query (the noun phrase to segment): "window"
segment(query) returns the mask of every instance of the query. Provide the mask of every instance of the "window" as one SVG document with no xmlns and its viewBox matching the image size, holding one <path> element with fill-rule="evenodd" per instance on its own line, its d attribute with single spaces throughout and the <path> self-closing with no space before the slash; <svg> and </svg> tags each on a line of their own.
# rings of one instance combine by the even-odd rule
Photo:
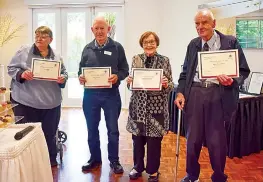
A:
<svg viewBox="0 0 263 182">
<path fill-rule="evenodd" d="M 263 48 L 263 20 L 237 20 L 236 23 L 236 35 L 239 42 L 242 48 Z"/>
</svg>

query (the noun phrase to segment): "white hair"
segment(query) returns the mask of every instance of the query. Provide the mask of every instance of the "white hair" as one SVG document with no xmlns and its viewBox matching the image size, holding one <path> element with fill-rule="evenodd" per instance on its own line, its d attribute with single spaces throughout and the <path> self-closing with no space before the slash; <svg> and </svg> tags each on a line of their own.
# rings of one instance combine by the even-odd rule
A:
<svg viewBox="0 0 263 182">
<path fill-rule="evenodd" d="M 93 21 L 93 26 L 97 21 L 101 21 L 105 22 L 105 23 L 108 27 L 108 23 L 106 19 L 104 19 L 106 18 L 102 16 L 99 16 L 95 17 Z"/>
<path fill-rule="evenodd" d="M 212 20 L 215 20 L 214 16 L 212 11 L 208 9 L 202 9 L 198 10 L 195 16 L 195 17 L 201 14 L 207 16 L 211 17 Z"/>
</svg>

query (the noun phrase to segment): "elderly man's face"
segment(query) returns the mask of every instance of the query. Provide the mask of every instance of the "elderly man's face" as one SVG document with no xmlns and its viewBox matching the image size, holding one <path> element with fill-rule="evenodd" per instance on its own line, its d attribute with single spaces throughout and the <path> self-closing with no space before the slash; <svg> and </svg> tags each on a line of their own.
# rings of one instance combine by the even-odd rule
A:
<svg viewBox="0 0 263 182">
<path fill-rule="evenodd" d="M 100 43 L 104 43 L 106 41 L 108 32 L 110 31 L 110 28 L 105 21 L 99 20 L 94 23 L 92 28 L 91 28 L 96 40 Z"/>
<path fill-rule="evenodd" d="M 51 43 L 53 39 L 47 34 L 36 33 L 35 36 L 35 45 L 39 48 L 47 48 L 50 43 Z"/>
<path fill-rule="evenodd" d="M 157 47 L 157 43 L 155 39 L 154 35 L 150 34 L 152 35 L 150 35 L 142 40 L 144 41 L 142 42 L 144 51 L 147 56 L 153 56 L 151 55 L 155 54 Z"/>
<path fill-rule="evenodd" d="M 212 20 L 211 16 L 208 15 L 210 14 L 203 14 L 202 13 L 198 14 L 195 18 L 195 21 L 196 29 L 198 33 L 199 36 L 206 41 L 210 39 L 212 37 L 215 26 L 215 20 Z"/>
</svg>

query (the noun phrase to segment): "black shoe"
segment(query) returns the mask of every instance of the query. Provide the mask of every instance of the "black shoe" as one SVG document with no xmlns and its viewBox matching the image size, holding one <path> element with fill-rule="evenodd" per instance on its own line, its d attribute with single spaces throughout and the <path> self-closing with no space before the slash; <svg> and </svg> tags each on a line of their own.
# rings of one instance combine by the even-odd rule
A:
<svg viewBox="0 0 263 182">
<path fill-rule="evenodd" d="M 51 167 L 55 167 L 58 166 L 58 162 L 56 160 L 52 161 L 54 160 L 50 161 Z"/>
<path fill-rule="evenodd" d="M 92 161 L 88 161 L 87 163 L 82 166 L 82 170 L 84 171 L 88 171 L 99 168 L 101 166 L 102 162 Z"/>
<path fill-rule="evenodd" d="M 156 176 L 154 176 L 150 175 L 148 179 L 148 182 L 158 182 L 159 181 L 159 177 L 160 173 L 158 171 Z"/>
<path fill-rule="evenodd" d="M 185 176 L 181 181 L 182 182 L 199 182 L 199 179 L 193 180 L 190 179 L 189 176 Z"/>
<path fill-rule="evenodd" d="M 129 178 L 132 180 L 136 180 L 143 175 L 142 174 L 142 173 L 135 171 L 133 171 L 133 168 L 129 174 Z"/>
<path fill-rule="evenodd" d="M 120 161 L 114 161 L 116 162 L 112 162 L 111 161 L 110 166 L 113 170 L 115 174 L 120 174 L 124 172 L 123 168 L 119 162 Z"/>
</svg>

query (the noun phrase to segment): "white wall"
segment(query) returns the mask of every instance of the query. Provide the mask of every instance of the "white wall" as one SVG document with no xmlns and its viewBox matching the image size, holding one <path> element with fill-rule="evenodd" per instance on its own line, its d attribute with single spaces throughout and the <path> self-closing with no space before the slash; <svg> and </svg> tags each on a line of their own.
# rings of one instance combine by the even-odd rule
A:
<svg viewBox="0 0 263 182">
<path fill-rule="evenodd" d="M 5 15 L 3 14 L 10 13 L 14 19 L 15 17 L 13 26 L 11 28 L 17 27 L 19 25 L 25 24 L 25 27 L 18 33 L 16 38 L 12 40 L 7 44 L 2 47 L 0 47 L 0 64 L 4 64 L 5 66 L 7 65 L 17 49 L 23 44 L 28 42 L 28 24 L 30 20 L 27 18 L 28 12 L 26 7 L 24 4 L 23 0 L 0 0 L 0 15 Z M 6 74 L 6 85 L 9 85 L 10 79 Z"/>
<path fill-rule="evenodd" d="M 179 75 L 181 70 L 181 66 L 183 63 L 185 57 L 187 45 L 188 45 L 191 39 L 196 38 L 197 34 L 195 29 L 194 18 L 196 12 L 199 4 L 206 2 L 203 0 L 166 0 L 162 1 L 163 7 L 163 15 L 162 13 L 163 20 L 160 37 L 161 37 L 161 43 L 160 52 L 169 57 L 170 58 L 172 67 L 174 82 L 177 83 Z"/>
</svg>

